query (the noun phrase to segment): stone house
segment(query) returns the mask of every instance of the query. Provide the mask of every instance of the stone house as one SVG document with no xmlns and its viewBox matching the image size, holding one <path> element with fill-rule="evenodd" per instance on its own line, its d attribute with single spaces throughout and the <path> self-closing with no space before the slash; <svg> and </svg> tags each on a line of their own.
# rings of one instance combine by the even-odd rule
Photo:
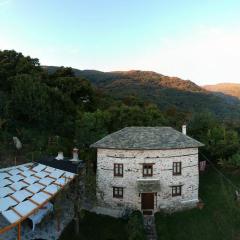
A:
<svg viewBox="0 0 240 240">
<path fill-rule="evenodd" d="M 198 154 L 198 150 L 203 144 L 186 135 L 186 126 L 183 126 L 183 132 L 180 132 L 170 127 L 127 127 L 121 130 L 111 134 L 91 145 L 92 147 L 97 149 L 97 193 L 98 205 L 106 209 L 116 210 L 120 212 L 127 208 L 140 210 L 145 214 L 152 214 L 158 210 L 173 211 L 189 207 L 194 207 L 198 202 L 199 175 Z"/>
</svg>

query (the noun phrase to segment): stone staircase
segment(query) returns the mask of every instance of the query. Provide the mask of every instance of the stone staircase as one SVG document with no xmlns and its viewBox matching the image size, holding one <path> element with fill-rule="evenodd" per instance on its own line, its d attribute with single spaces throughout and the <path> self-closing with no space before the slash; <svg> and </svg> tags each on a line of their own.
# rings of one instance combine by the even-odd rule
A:
<svg viewBox="0 0 240 240">
<path fill-rule="evenodd" d="M 147 238 L 149 240 L 157 240 L 157 237 L 155 225 L 155 221 L 154 216 L 149 215 L 145 215 L 144 218 L 144 227 L 146 232 Z"/>
</svg>

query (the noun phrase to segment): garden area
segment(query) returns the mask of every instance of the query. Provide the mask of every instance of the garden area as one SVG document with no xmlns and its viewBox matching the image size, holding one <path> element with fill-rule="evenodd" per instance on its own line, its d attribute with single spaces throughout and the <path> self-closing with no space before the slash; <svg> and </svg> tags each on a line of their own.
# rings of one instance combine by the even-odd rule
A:
<svg viewBox="0 0 240 240">
<path fill-rule="evenodd" d="M 161 213 L 155 214 L 156 228 L 159 240 L 240 240 L 240 202 L 236 201 L 235 190 L 238 190 L 210 166 L 205 172 L 200 174 L 200 197 L 204 204 L 203 209 L 195 209 L 174 213 L 170 215 Z M 85 211 L 80 224 L 80 232 L 78 236 L 74 236 L 74 222 L 70 223 L 61 236 L 60 240 L 65 240 L 69 239 L 78 240 L 80 239 L 85 240 L 91 239 L 92 240 L 116 240 L 129 239 L 129 221 L 96 214 Z M 239 186 L 240 184 L 240 174 L 239 170 L 221 170 L 224 174 L 228 178 L 232 181 L 234 185 Z"/>
<path fill-rule="evenodd" d="M 200 197 L 204 203 L 204 209 L 197 209 L 189 210 L 168 215 L 157 213 L 155 217 L 157 232 L 159 240 L 236 240 L 240 239 L 240 202 L 236 201 L 235 192 L 236 188 L 227 182 L 227 181 L 211 167 L 205 172 L 200 175 Z M 221 170 L 236 186 L 240 186 L 240 174 L 239 170 Z"/>
<path fill-rule="evenodd" d="M 60 240 L 70 240 L 68 239 L 75 240 L 125 240 L 128 238 L 127 235 L 127 220 L 117 219 L 108 216 L 100 215 L 86 211 L 85 210 L 81 220 L 79 228 L 80 232 L 78 236 L 75 236 L 75 232 L 74 229 L 75 223 L 72 221 L 63 232 L 60 238 Z"/>
<path fill-rule="evenodd" d="M 81 214 L 81 220 L 79 226 L 79 233 L 76 237 L 75 232 L 75 228 L 74 230 L 75 224 L 73 220 L 63 232 L 60 238 L 60 240 L 94 240 L 127 240 L 125 239 L 134 240 L 146 240 L 146 237 L 144 228 L 142 215 L 140 211 L 133 211 L 129 216 L 127 220 L 122 219 L 118 219 L 111 217 L 103 215 L 97 214 L 82 210 Z"/>
</svg>

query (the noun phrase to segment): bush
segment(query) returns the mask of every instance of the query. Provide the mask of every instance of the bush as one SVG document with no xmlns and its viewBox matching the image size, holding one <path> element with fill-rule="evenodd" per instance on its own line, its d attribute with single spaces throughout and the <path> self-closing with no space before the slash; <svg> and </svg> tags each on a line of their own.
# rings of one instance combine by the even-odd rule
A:
<svg viewBox="0 0 240 240">
<path fill-rule="evenodd" d="M 234 154 L 230 157 L 228 161 L 228 165 L 236 167 L 240 167 L 240 153 L 236 153 Z"/>
<path fill-rule="evenodd" d="M 127 228 L 128 238 L 128 240 L 145 240 L 146 238 L 144 227 L 143 218 L 142 213 L 139 211 L 134 211 L 129 217 Z"/>
</svg>

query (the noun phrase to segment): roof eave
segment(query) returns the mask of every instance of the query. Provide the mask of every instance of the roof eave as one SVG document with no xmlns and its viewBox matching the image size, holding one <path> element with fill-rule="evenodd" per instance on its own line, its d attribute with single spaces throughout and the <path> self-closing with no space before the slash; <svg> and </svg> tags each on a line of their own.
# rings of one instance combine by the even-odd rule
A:
<svg viewBox="0 0 240 240">
<path fill-rule="evenodd" d="M 180 147 L 164 148 L 126 148 L 114 147 L 98 146 L 94 145 L 93 147 L 92 145 L 89 147 L 93 148 L 100 149 L 109 149 L 124 150 L 169 150 L 182 149 L 186 149 L 197 148 L 202 147 L 205 145 L 203 144 L 201 145 L 196 146 Z"/>
</svg>

